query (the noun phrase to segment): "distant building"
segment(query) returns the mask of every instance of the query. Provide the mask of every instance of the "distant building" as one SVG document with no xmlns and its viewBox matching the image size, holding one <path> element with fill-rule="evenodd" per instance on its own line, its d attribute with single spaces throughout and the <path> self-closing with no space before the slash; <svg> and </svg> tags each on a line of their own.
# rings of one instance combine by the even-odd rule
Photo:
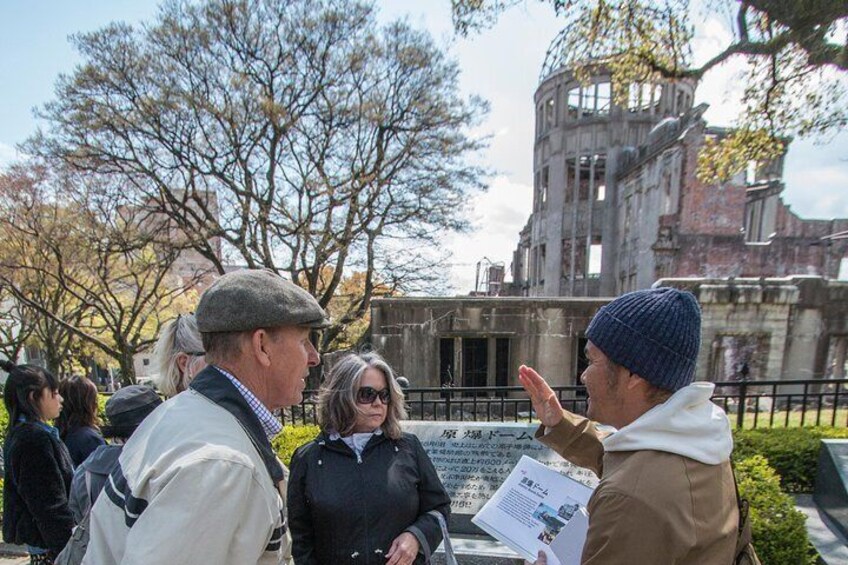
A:
<svg viewBox="0 0 848 565">
<path fill-rule="evenodd" d="M 593 315 L 612 298 L 462 297 L 454 298 L 379 298 L 371 303 L 371 342 L 398 372 L 408 378 L 414 387 L 463 386 L 516 386 L 519 365 L 532 364 L 554 385 L 574 385 L 587 364 L 584 354 L 586 329 Z M 693 278 L 663 279 L 656 284 L 687 289 L 696 294 L 702 309 L 702 336 L 695 378 L 712 381 L 782 379 L 843 378 L 846 373 L 848 345 L 848 282 L 829 281 L 815 275 L 778 278 L 720 279 Z"/>
<path fill-rule="evenodd" d="M 612 100 L 609 74 L 600 66 L 585 86 L 566 67 L 546 63 L 547 73 L 536 92 L 536 127 L 533 212 L 521 234 L 512 265 L 513 284 L 508 294 L 531 296 L 615 296 L 631 290 L 646 288 L 662 277 L 728 277 L 818 275 L 833 279 L 848 276 L 848 238 L 826 238 L 848 230 L 848 220 L 807 220 L 799 218 L 783 202 L 782 159 L 752 167 L 722 185 L 705 185 L 696 176 L 697 156 L 707 140 L 725 135 L 727 130 L 708 127 L 702 118 L 706 105 L 692 106 L 696 85 L 687 81 L 632 87 L 627 105 L 619 106 Z"/>
<path fill-rule="evenodd" d="M 220 276 L 213 261 L 196 250 L 189 247 L 181 251 L 178 257 L 171 266 L 172 284 L 179 284 L 195 292 L 198 297 Z M 173 241 L 185 241 L 188 236 L 166 216 L 160 212 L 154 212 L 145 222 L 152 229 L 165 234 Z M 152 365 L 153 347 L 134 356 L 134 360 L 137 382 L 148 385 L 159 376 Z M 201 193 L 205 197 L 202 203 L 195 202 L 191 207 L 200 215 L 207 213 L 217 218 L 219 213 L 217 194 L 211 190 Z M 209 246 L 218 263 L 222 258 L 220 236 L 208 239 Z M 177 191 L 174 196 L 181 198 L 185 197 L 184 193 Z"/>
</svg>

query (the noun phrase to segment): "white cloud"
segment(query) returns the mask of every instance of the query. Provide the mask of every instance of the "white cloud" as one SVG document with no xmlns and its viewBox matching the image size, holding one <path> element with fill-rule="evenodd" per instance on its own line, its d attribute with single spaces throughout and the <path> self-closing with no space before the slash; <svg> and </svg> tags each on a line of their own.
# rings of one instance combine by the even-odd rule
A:
<svg viewBox="0 0 848 565">
<path fill-rule="evenodd" d="M 710 125 L 726 126 L 732 125 L 742 107 L 742 97 L 744 90 L 744 85 L 740 78 L 745 71 L 746 61 L 740 57 L 734 57 L 707 72 L 698 85 L 696 92 L 696 103 L 706 102 L 711 106 L 704 117 Z M 693 40 L 693 52 L 695 65 L 701 65 L 720 52 L 733 38 L 730 29 L 716 16 L 710 16 L 698 30 Z"/>
<path fill-rule="evenodd" d="M 848 168 L 844 148 L 848 142 L 848 134 L 842 134 L 825 146 L 815 144 L 809 140 L 797 141 L 791 145 L 787 157 L 784 179 L 787 187 L 784 193 L 784 201 L 791 206 L 794 212 L 803 218 L 816 219 L 848 218 Z"/>
<path fill-rule="evenodd" d="M 474 288 L 477 262 L 486 258 L 495 263 L 499 262 L 503 263 L 508 275 L 513 251 L 518 243 L 518 235 L 528 219 L 532 206 L 532 188 L 528 185 L 512 182 L 506 175 L 493 178 L 488 192 L 476 196 L 469 207 L 473 215 L 471 220 L 476 229 L 473 233 L 445 237 L 444 246 L 453 253 L 450 277 L 456 294 L 466 294 Z"/>
</svg>

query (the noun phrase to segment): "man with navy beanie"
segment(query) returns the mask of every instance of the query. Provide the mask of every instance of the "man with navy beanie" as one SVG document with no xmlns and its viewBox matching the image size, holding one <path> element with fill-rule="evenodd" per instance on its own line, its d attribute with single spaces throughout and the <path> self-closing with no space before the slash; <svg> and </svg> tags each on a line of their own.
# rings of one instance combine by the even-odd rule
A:
<svg viewBox="0 0 848 565">
<path fill-rule="evenodd" d="M 693 381 L 700 342 L 700 308 L 693 294 L 668 287 L 627 293 L 601 308 L 588 326 L 586 354 L 590 364 L 581 377 L 588 393 L 587 419 L 562 409 L 554 392 L 534 369 L 522 365 L 518 377 L 529 394 L 542 424 L 536 438 L 575 464 L 594 470 L 601 480 L 588 505 L 589 529 L 581 560 L 582 565 L 645 564 L 728 564 L 733 562 L 738 521 L 735 487 L 729 459 L 733 444 L 727 415 L 710 401 L 714 384 Z M 613 433 L 599 431 L 597 423 L 615 428 Z M 546 562 L 542 554 L 538 563 Z"/>
</svg>

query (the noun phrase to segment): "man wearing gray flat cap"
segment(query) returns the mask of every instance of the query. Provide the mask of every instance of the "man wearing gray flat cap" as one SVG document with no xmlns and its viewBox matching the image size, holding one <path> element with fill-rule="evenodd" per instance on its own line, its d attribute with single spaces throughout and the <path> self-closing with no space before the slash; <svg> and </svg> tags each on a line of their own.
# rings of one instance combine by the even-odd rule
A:
<svg viewBox="0 0 848 565">
<path fill-rule="evenodd" d="M 244 270 L 223 275 L 203 294 L 195 315 L 209 365 L 191 383 L 188 390 L 167 401 L 144 421 L 125 447 L 105 489 L 91 511 L 91 539 L 83 564 L 148 564 L 152 563 L 209 564 L 276 564 L 288 561 L 289 549 L 284 498 L 286 472 L 272 449 L 270 441 L 282 429 L 272 411 L 301 402 L 308 369 L 321 361 L 310 339 L 310 331 L 328 326 L 327 314 L 308 292 L 268 270 Z"/>
</svg>

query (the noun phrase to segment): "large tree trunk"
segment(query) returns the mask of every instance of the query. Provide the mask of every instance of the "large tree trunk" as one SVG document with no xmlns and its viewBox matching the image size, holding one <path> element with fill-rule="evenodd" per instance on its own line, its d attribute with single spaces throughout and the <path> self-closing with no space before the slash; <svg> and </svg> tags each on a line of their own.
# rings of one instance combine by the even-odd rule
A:
<svg viewBox="0 0 848 565">
<path fill-rule="evenodd" d="M 134 351 L 130 348 L 124 348 L 118 360 L 121 373 L 121 382 L 123 386 L 132 385 L 137 384 L 134 363 Z"/>
</svg>

